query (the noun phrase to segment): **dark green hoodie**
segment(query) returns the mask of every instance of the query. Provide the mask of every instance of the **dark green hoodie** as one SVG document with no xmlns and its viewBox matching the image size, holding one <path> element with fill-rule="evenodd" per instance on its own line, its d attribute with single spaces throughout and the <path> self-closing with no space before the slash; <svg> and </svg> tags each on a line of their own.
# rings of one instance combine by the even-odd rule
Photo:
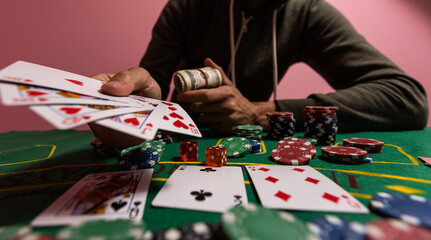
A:
<svg viewBox="0 0 431 240">
<path fill-rule="evenodd" d="M 235 55 L 235 71 L 236 87 L 251 101 L 267 101 L 273 91 L 273 75 L 280 81 L 289 67 L 298 62 L 304 62 L 321 75 L 336 91 L 328 94 L 313 93 L 305 99 L 277 99 L 276 103 L 280 110 L 292 112 L 297 120 L 296 129 L 301 131 L 303 124 L 303 108 L 307 105 L 331 105 L 340 107 L 337 113 L 339 130 L 343 132 L 352 131 L 376 131 L 422 129 L 426 126 L 428 115 L 428 106 L 425 90 L 418 82 L 407 75 L 366 41 L 337 10 L 323 0 L 293 0 L 273 1 L 271 7 L 264 9 L 249 20 L 246 26 L 242 26 L 243 18 L 250 18 L 246 15 L 242 16 L 243 0 L 235 0 L 233 4 L 234 43 L 237 43 L 241 31 L 243 32 Z M 188 69 L 202 67 L 205 58 L 210 57 L 228 73 L 231 58 L 230 19 L 230 0 L 169 0 L 153 29 L 152 39 L 139 65 L 148 70 L 161 87 L 163 98 L 167 97 L 172 76 L 177 69 Z M 277 62 L 273 61 L 273 17 L 274 13 L 276 17 L 275 29 Z M 275 62 L 278 67 L 277 76 L 273 72 Z"/>
</svg>

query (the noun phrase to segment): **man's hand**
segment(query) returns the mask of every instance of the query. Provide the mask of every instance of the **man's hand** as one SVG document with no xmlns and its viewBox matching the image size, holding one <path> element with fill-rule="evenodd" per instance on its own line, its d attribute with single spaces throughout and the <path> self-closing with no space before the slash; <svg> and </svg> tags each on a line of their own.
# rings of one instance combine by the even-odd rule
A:
<svg viewBox="0 0 431 240">
<path fill-rule="evenodd" d="M 94 75 L 91 77 L 106 82 L 102 85 L 101 90 L 103 93 L 116 96 L 127 96 L 132 93 L 138 95 L 156 99 L 161 99 L 161 90 L 158 84 L 144 68 L 137 67 L 133 67 L 128 70 L 115 73 L 103 73 Z M 106 144 L 115 147 L 125 148 L 139 144 L 144 141 L 144 140 L 92 123 L 89 124 L 89 125 L 95 137 L 102 141 Z"/>
<path fill-rule="evenodd" d="M 251 102 L 241 94 L 239 90 L 233 86 L 233 84 L 226 75 L 221 67 L 214 63 L 211 59 L 207 58 L 205 61 L 205 66 L 216 68 L 221 72 L 223 80 L 222 86 L 212 89 L 202 89 L 180 93 L 178 93 L 177 98 L 180 102 L 191 103 L 190 107 L 191 111 L 200 113 L 199 120 L 200 122 L 208 124 L 210 128 L 221 131 L 228 132 L 233 131 L 237 125 L 250 124 L 255 124 L 267 127 L 268 123 L 266 119 L 266 112 L 275 111 L 276 108 L 274 102 Z"/>
</svg>

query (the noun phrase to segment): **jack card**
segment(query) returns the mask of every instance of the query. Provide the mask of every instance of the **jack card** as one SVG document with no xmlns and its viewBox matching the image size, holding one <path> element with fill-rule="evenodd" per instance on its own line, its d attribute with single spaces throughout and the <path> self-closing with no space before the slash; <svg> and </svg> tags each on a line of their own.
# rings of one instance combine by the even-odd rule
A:
<svg viewBox="0 0 431 240">
<path fill-rule="evenodd" d="M 216 212 L 224 212 L 232 207 L 248 203 L 243 176 L 241 167 L 227 166 L 219 167 L 197 166 L 187 166 L 183 165 L 178 168 L 171 176 L 153 200 L 152 206 L 184 209 L 201 211 Z"/>
<path fill-rule="evenodd" d="M 144 169 L 146 170 L 126 171 L 92 174 L 86 176 L 73 186 L 32 221 L 31 225 L 35 227 L 74 225 L 90 220 L 103 219 L 129 219 L 140 223 L 142 219 L 144 208 L 152 175 L 153 169 Z"/>
<path fill-rule="evenodd" d="M 353 213 L 369 213 L 368 209 L 341 187 L 325 176 L 316 170 L 309 166 L 245 166 L 256 189 L 260 200 L 263 206 L 269 208 L 294 210 L 309 211 L 346 212 Z"/>
</svg>

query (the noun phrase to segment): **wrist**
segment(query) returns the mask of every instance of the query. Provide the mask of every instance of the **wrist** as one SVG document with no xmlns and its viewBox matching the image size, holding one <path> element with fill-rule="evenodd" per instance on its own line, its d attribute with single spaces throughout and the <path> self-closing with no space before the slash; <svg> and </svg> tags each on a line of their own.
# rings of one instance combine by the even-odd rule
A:
<svg viewBox="0 0 431 240">
<path fill-rule="evenodd" d="M 272 102 L 254 102 L 252 103 L 256 106 L 257 112 L 257 114 L 255 122 L 256 125 L 259 125 L 266 129 L 267 129 L 269 125 L 266 114 L 268 112 L 273 112 L 277 110 L 276 104 L 275 103 L 271 101 Z"/>
</svg>

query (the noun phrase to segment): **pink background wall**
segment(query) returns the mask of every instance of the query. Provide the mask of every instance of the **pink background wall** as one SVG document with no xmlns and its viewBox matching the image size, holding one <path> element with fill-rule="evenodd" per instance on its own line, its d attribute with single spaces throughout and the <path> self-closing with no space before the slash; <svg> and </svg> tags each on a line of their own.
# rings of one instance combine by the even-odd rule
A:
<svg viewBox="0 0 431 240">
<path fill-rule="evenodd" d="M 0 28 L 2 32 L 0 39 L 0 69 L 18 60 L 24 60 L 85 75 L 89 75 L 100 72 L 109 72 L 127 69 L 131 66 L 137 65 L 148 43 L 152 27 L 166 0 L 129 0 L 125 1 L 83 0 L 68 1 L 46 0 L 32 1 L 22 0 L 0 1 Z M 368 40 L 409 74 L 420 81 L 430 94 L 431 82 L 427 80 L 431 75 L 431 0 L 327 0 L 341 11 Z M 279 98 L 302 98 L 314 92 L 326 93 L 332 91 L 322 78 L 303 64 L 297 64 L 287 73 L 279 89 Z M 40 130 L 54 128 L 25 107 L 7 107 L 0 105 L 0 132 L 15 130 Z M 427 124 L 431 127 L 431 121 Z"/>
</svg>

